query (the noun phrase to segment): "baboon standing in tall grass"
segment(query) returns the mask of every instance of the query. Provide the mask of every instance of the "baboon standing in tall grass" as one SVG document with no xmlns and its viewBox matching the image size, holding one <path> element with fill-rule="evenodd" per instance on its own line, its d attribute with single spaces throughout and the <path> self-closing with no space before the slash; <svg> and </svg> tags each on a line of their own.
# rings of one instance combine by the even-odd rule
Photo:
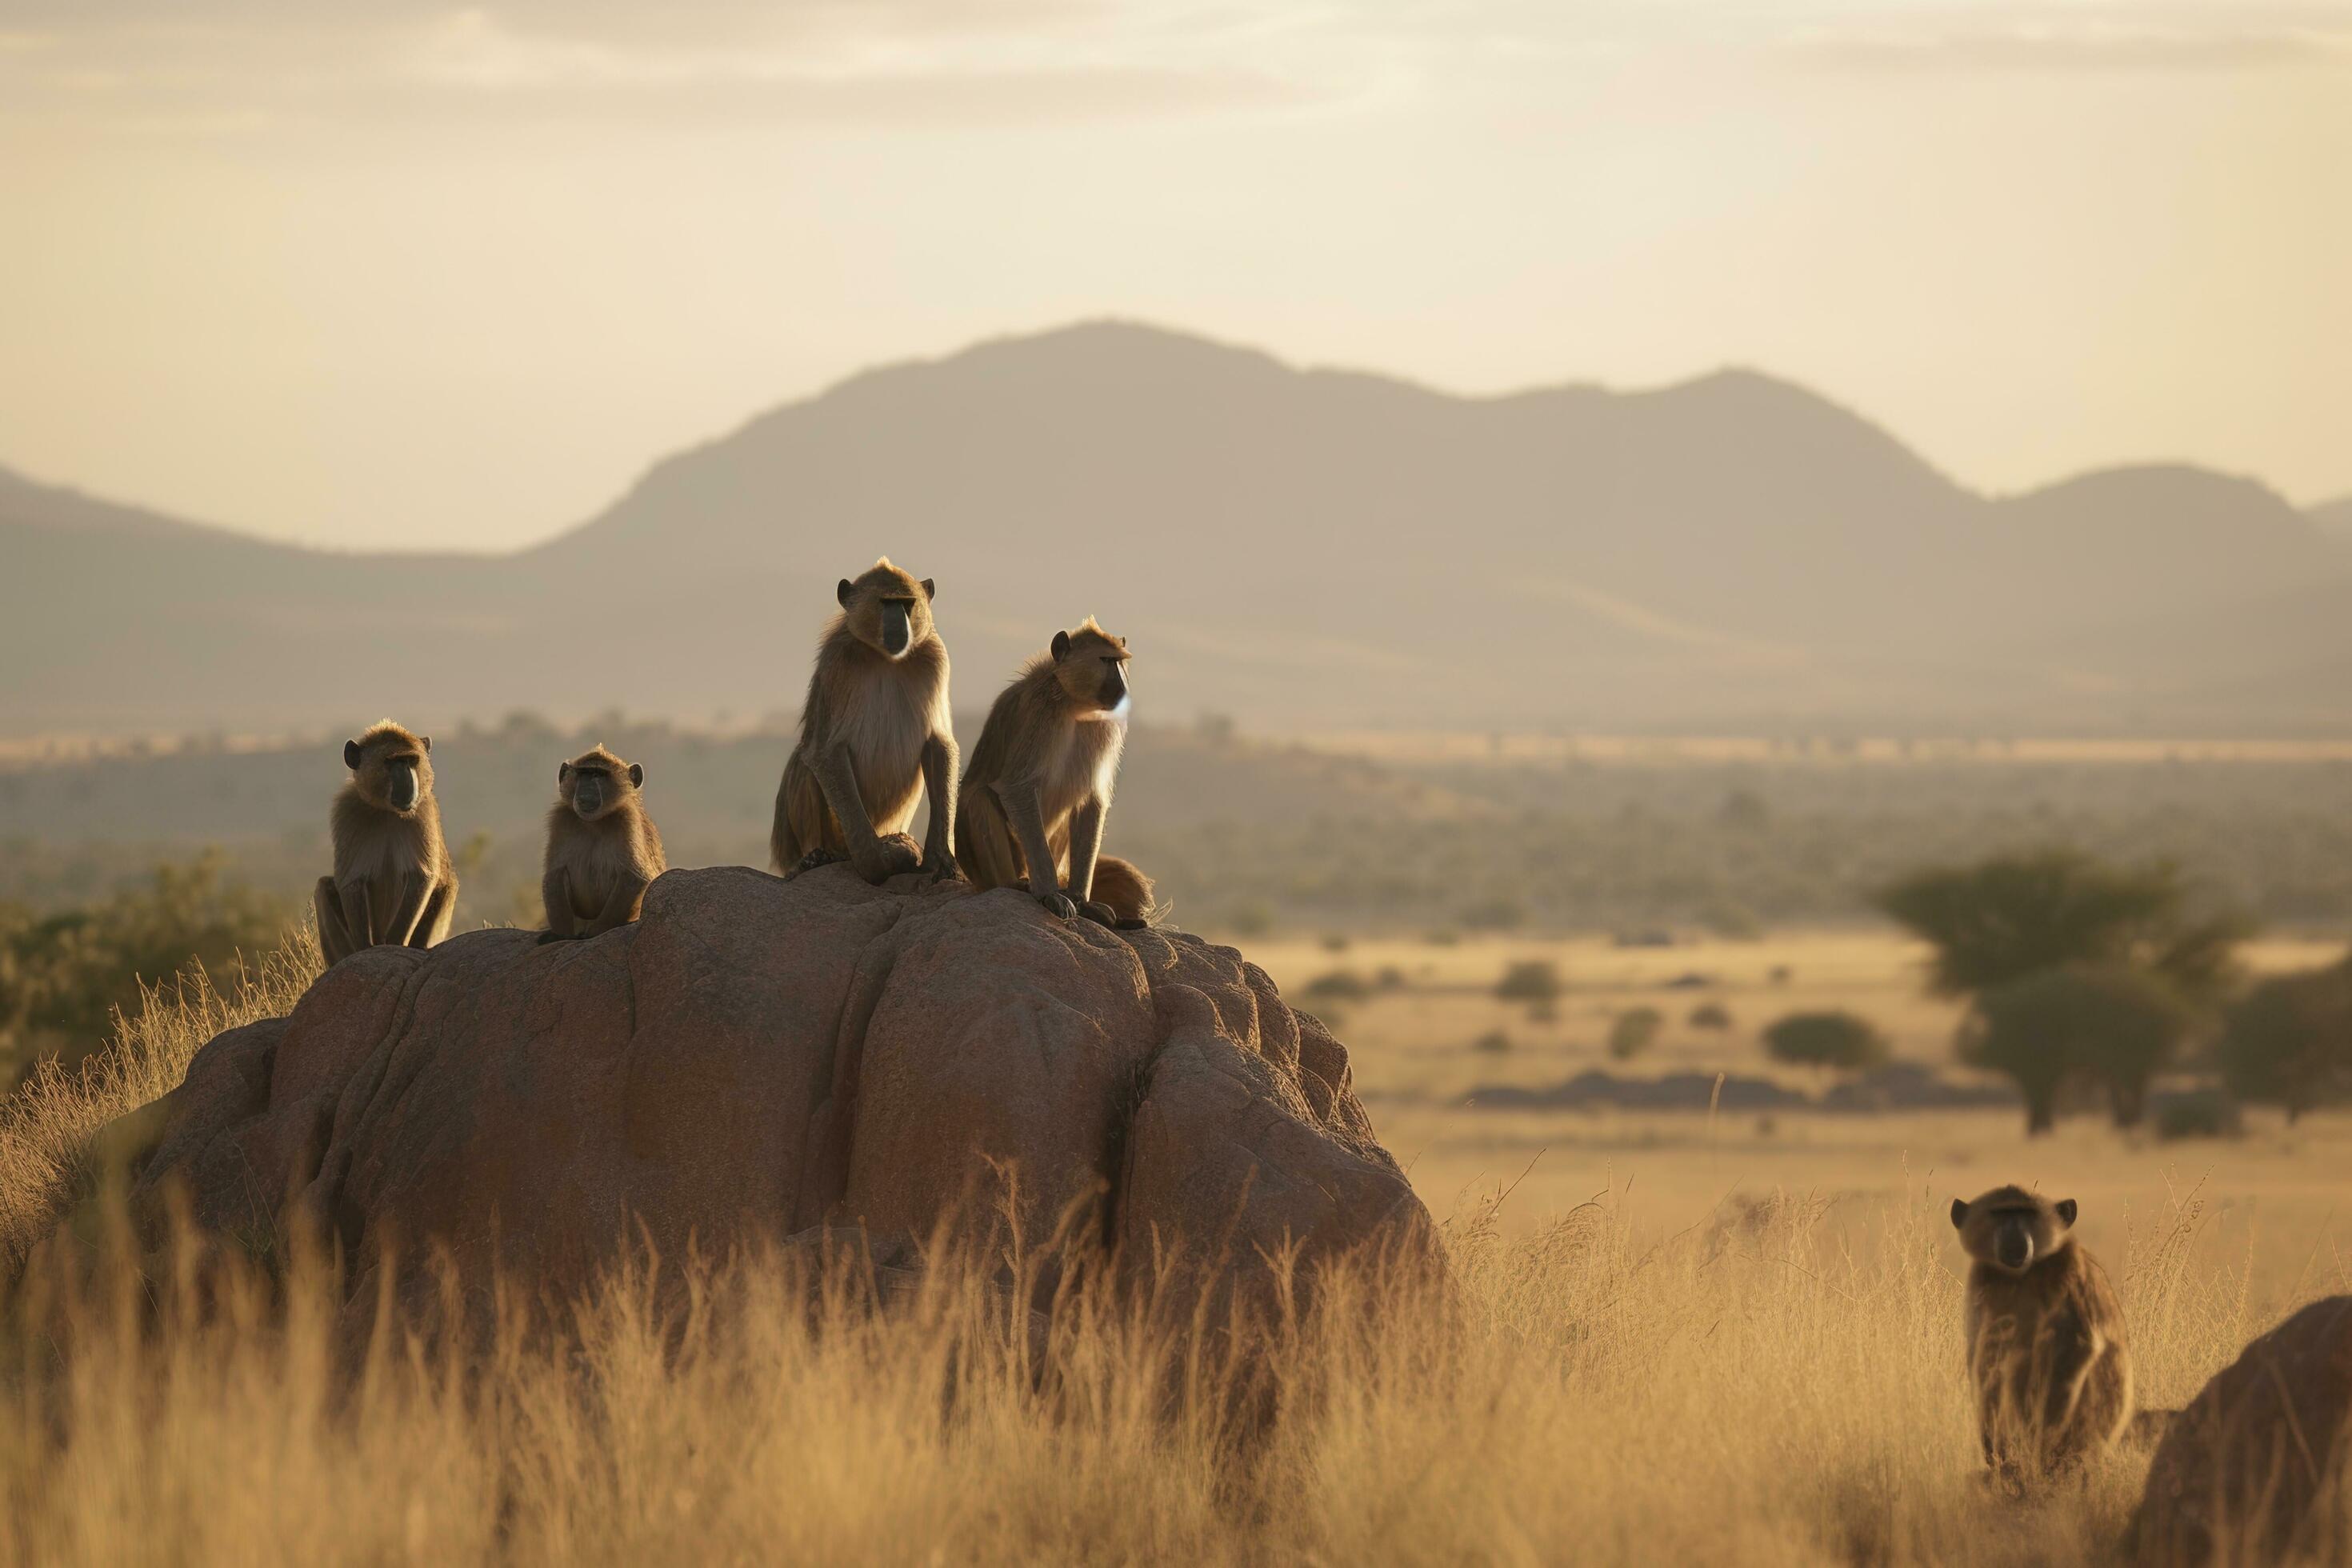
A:
<svg viewBox="0 0 2352 1568">
<path fill-rule="evenodd" d="M 2120 1306 L 2100 1266 L 2070 1235 L 2078 1208 L 2072 1198 L 2053 1203 L 2012 1184 L 1993 1189 L 1971 1202 L 1954 1201 L 1950 1214 L 1964 1249 L 1973 1261 L 1967 1285 L 1965 1322 L 1984 1460 L 2005 1478 L 2034 1479 L 2062 1471 L 2113 1444 L 2131 1421 L 2132 1372 Z"/>
</svg>

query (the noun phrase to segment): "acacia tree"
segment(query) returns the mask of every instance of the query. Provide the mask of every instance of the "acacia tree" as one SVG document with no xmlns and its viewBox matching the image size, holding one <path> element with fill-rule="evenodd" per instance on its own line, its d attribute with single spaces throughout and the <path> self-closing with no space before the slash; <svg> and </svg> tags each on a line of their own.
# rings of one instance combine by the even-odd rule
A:
<svg viewBox="0 0 2352 1568">
<path fill-rule="evenodd" d="M 2249 923 L 2234 910 L 2191 912 L 2190 891 L 2175 866 L 2163 861 L 2135 868 L 2112 866 L 2077 851 L 2061 848 L 1990 858 L 1974 866 L 1922 869 L 1879 892 L 1878 907 L 1936 949 L 1930 987 L 1939 994 L 1969 997 L 2045 969 L 2070 964 L 2119 964 L 2158 971 L 2189 1000 L 2210 1003 L 2225 993 L 2232 977 L 2235 948 L 2249 933 Z"/>
<path fill-rule="evenodd" d="M 2106 1087 L 2115 1124 L 2133 1128 L 2143 1119 L 2148 1084 L 2174 1059 L 2198 1023 L 2199 1015 L 2158 973 L 2118 965 L 2071 965 L 2036 973 L 1986 992 L 1978 1002 L 1979 1027 L 1965 1038 L 1964 1052 L 1974 1064 L 2007 1073 L 2027 1094 L 2030 1134 L 2046 1131 L 2053 1123 L 2058 1093 L 2071 1078 L 2087 1078 Z"/>
<path fill-rule="evenodd" d="M 2216 1051 L 2226 1088 L 2240 1100 L 2280 1105 L 2291 1124 L 2305 1111 L 2352 1095 L 2352 957 L 2330 968 L 2273 977 L 2258 984 L 2231 1009 Z"/>
<path fill-rule="evenodd" d="M 2250 928 L 2235 911 L 2192 911 L 2189 889 L 2174 866 L 2115 867 L 2076 851 L 2060 848 L 1990 858 L 1977 865 L 1925 869 L 1881 891 L 1878 907 L 1934 947 L 1930 990 L 1974 1001 L 1961 1037 L 1962 1058 L 2012 1078 L 2027 1099 L 2030 1133 L 2049 1130 L 2062 1087 L 2073 1077 L 2089 1078 L 2105 1085 L 2118 1125 L 2137 1123 L 2150 1082 L 2225 994 L 2234 974 L 2234 951 Z"/>
</svg>

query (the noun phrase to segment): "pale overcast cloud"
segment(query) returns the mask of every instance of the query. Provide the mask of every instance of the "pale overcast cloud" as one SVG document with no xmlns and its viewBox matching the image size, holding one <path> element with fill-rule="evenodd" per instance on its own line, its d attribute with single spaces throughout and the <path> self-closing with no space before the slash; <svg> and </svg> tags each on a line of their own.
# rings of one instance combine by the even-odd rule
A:
<svg viewBox="0 0 2352 1568">
<path fill-rule="evenodd" d="M 2011 489 L 2104 462 L 2178 456 L 2263 475 L 2303 500 L 2352 489 L 2352 312 L 2340 279 L 2352 272 L 2352 4 L 1769 0 L 951 0 L 446 5 L 271 0 L 0 0 L 0 204 L 23 238 L 0 249 L 0 462 L 167 507 L 311 540 L 521 540 L 578 520 L 655 457 L 868 363 L 1087 314 L 1123 313 L 1475 390 L 1579 377 L 1643 384 L 1748 362 L 1819 384 L 1977 484 Z"/>
</svg>

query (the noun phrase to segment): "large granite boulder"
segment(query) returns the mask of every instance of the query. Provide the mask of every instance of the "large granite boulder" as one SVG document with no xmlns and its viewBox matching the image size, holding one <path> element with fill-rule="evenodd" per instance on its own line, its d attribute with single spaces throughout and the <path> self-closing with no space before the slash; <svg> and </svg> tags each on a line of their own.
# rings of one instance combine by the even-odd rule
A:
<svg viewBox="0 0 2352 1568">
<path fill-rule="evenodd" d="M 2138 1560 L 2150 1564 L 2197 1566 L 2210 1563 L 2342 1562 L 2352 1552 L 2351 1439 L 2347 1416 L 2352 1414 L 2352 1296 L 2336 1296 L 2311 1303 L 2252 1342 L 2174 1419 L 2156 1452 L 2133 1527 Z"/>
<path fill-rule="evenodd" d="M 151 1225 L 175 1209 L 226 1245 L 281 1249 L 299 1232 L 340 1244 L 355 1311 L 378 1297 L 429 1308 L 436 1258 L 477 1287 L 500 1274 L 559 1300 L 640 1244 L 667 1258 L 852 1226 L 895 1242 L 965 1239 L 991 1250 L 1060 1238 L 1036 1288 L 1047 1294 L 1074 1257 L 1103 1260 L 1180 1308 L 1203 1292 L 1270 1291 L 1286 1255 L 1303 1269 L 1374 1250 L 1431 1255 L 1429 1218 L 1353 1095 L 1345 1050 L 1236 952 L 1188 935 L 1054 920 L 1023 893 L 901 879 L 875 889 L 836 866 L 787 882 L 743 868 L 670 872 L 649 889 L 641 921 L 592 941 L 538 945 L 530 932 L 483 930 L 423 952 L 384 946 L 352 955 L 320 978 L 290 1015 L 224 1034 L 198 1052 L 180 1089 L 142 1114 L 131 1205 Z"/>
</svg>

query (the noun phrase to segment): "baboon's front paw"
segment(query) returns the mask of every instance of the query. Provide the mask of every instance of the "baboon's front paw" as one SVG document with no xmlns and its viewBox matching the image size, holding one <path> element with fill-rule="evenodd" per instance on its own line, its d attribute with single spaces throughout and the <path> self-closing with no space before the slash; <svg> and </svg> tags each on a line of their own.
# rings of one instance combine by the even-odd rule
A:
<svg viewBox="0 0 2352 1568">
<path fill-rule="evenodd" d="M 811 849 L 804 855 L 794 868 L 793 874 L 797 875 L 844 860 L 848 858 L 839 851 L 820 846 Z"/>
<path fill-rule="evenodd" d="M 572 940 L 569 933 L 560 933 L 551 930 L 539 934 L 536 945 L 545 945 L 554 942 Z"/>
<path fill-rule="evenodd" d="M 857 871 L 867 882 L 877 885 L 892 877 L 919 870 L 921 864 L 920 853 L 911 838 L 901 833 L 876 840 L 870 848 L 853 858 Z"/>
<path fill-rule="evenodd" d="M 1071 899 L 1058 891 L 1048 891 L 1037 895 L 1038 901 L 1047 911 L 1063 920 L 1072 919 L 1078 911 L 1078 907 Z"/>
<path fill-rule="evenodd" d="M 1087 900 L 1078 905 L 1078 912 L 1092 922 L 1108 927 L 1115 927 L 1118 921 L 1116 913 L 1108 905 L 1097 900 Z"/>
<path fill-rule="evenodd" d="M 927 851 L 924 858 L 923 869 L 930 881 L 939 882 L 962 879 L 961 869 L 951 855 L 942 853 L 936 855 Z"/>
</svg>

